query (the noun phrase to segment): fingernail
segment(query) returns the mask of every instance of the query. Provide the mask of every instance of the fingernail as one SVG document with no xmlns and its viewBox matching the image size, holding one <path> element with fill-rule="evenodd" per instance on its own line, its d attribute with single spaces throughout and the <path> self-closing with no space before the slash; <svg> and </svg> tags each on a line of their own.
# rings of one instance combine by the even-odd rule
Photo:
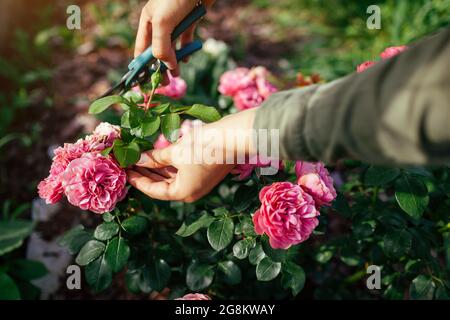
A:
<svg viewBox="0 0 450 320">
<path fill-rule="evenodd" d="M 149 156 L 144 152 L 143 154 L 142 152 L 139 160 L 136 164 L 137 165 L 142 165 L 146 164 L 149 160 Z"/>
</svg>

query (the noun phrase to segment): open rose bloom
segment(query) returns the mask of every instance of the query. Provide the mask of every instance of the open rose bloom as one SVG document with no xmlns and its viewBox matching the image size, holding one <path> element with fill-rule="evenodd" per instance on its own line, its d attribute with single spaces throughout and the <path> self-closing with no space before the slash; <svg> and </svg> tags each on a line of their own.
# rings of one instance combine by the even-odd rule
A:
<svg viewBox="0 0 450 320">
<path fill-rule="evenodd" d="M 67 143 L 55 150 L 49 176 L 38 184 L 39 195 L 49 204 L 53 204 L 61 200 L 64 194 L 70 203 L 84 210 L 89 210 L 99 214 L 113 210 L 115 205 L 125 197 L 127 191 L 126 186 L 126 173 L 111 156 L 103 156 L 100 152 L 113 145 L 114 140 L 120 137 L 120 128 L 106 123 L 101 123 L 91 135 L 74 143 Z"/>
<path fill-rule="evenodd" d="M 256 67 L 252 69 L 244 68 L 238 68 L 226 72 L 221 76 L 218 90 L 221 94 L 232 97 L 236 108 L 241 111 L 244 110 L 257 107 L 272 94 L 278 90 L 268 79 L 270 73 L 263 67 Z"/>
<path fill-rule="evenodd" d="M 297 161 L 295 167 L 296 174 L 298 178 L 298 184 L 312 196 L 318 206 L 328 206 L 335 199 L 337 195 L 333 184 L 333 180 L 323 163 L 319 162 L 315 162 Z"/>
<path fill-rule="evenodd" d="M 256 233 L 268 235 L 270 244 L 273 248 L 282 249 L 288 249 L 290 246 L 298 244 L 308 239 L 314 229 L 319 223 L 317 217 L 320 214 L 315 205 L 314 199 L 299 186 L 290 182 L 277 182 L 265 187 L 260 191 L 259 198 L 261 202 L 261 207 L 252 215 Z"/>
</svg>

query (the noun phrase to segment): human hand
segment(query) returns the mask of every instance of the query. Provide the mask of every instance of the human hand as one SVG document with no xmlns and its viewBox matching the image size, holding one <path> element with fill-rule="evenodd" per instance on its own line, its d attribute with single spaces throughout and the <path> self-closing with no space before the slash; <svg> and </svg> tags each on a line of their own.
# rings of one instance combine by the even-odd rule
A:
<svg viewBox="0 0 450 320">
<path fill-rule="evenodd" d="M 175 143 L 165 148 L 152 150 L 142 153 L 139 161 L 133 168 L 127 171 L 129 183 L 150 197 L 161 200 L 170 200 L 188 202 L 196 201 L 211 191 L 235 166 L 235 158 L 244 155 L 250 155 L 256 152 L 252 142 L 253 137 L 248 129 L 252 129 L 255 114 L 255 110 L 251 109 L 236 114 L 230 115 L 214 123 L 202 126 L 200 131 L 187 133 Z M 239 143 L 234 137 L 230 137 L 230 132 L 238 133 Z M 211 154 L 213 158 L 206 158 Z M 244 130 L 238 132 L 238 128 Z"/>
<path fill-rule="evenodd" d="M 160 0 L 150 0 L 143 8 L 141 14 L 136 39 L 134 55 L 135 57 L 142 53 L 147 47 L 152 46 L 153 55 L 158 59 L 162 60 L 167 66 L 173 76 L 179 76 L 179 69 L 176 58 L 174 49 L 176 44 L 171 42 L 171 34 L 173 30 L 196 5 L 198 1 L 192 0 L 178 0 L 174 1 Z M 181 47 L 193 41 L 195 24 L 182 34 L 180 38 Z M 206 7 L 211 6 L 214 0 L 204 0 L 203 3 Z M 168 84 L 168 78 L 165 76 L 162 83 L 164 85 Z"/>
<path fill-rule="evenodd" d="M 166 148 L 153 150 L 142 153 L 141 158 L 134 168 L 127 171 L 128 176 L 128 180 L 130 184 L 150 197 L 161 200 L 170 200 L 188 202 L 194 202 L 211 191 L 233 168 L 235 164 L 188 164 L 178 163 L 175 158 L 175 155 L 185 152 L 190 146 L 186 145 L 181 138 L 181 141 Z"/>
</svg>

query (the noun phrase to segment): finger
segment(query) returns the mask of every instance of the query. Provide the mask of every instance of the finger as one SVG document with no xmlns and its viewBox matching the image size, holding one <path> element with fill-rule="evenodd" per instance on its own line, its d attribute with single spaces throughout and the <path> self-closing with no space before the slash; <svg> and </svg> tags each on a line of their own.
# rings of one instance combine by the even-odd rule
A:
<svg viewBox="0 0 450 320">
<path fill-rule="evenodd" d="M 167 66 L 171 70 L 176 69 L 177 63 L 175 53 L 172 47 L 171 35 L 172 29 L 167 23 L 160 19 L 154 19 L 152 22 L 152 47 L 153 55 L 158 59 L 162 60 Z"/>
<path fill-rule="evenodd" d="M 141 167 L 136 167 L 132 170 L 134 170 L 141 174 L 142 175 L 152 179 L 156 181 L 163 181 L 167 178 L 161 175 L 157 173 L 152 171 L 152 170 Z"/>
<path fill-rule="evenodd" d="M 144 176 L 137 172 L 133 170 L 127 170 L 128 181 L 131 185 L 145 194 L 150 197 L 155 199 L 164 200 L 178 200 L 170 196 L 170 186 L 172 185 L 164 181 L 156 181 L 148 177 Z"/>
<path fill-rule="evenodd" d="M 168 73 L 169 71 L 165 72 L 162 75 L 161 85 L 164 86 L 166 86 L 170 84 L 170 79 Z"/>
<path fill-rule="evenodd" d="M 156 149 L 148 151 L 141 153 L 140 160 L 136 164 L 136 166 L 144 167 L 149 168 L 163 168 L 168 166 L 172 166 L 172 160 L 171 155 L 172 149 L 172 145 L 162 149 Z"/>
<path fill-rule="evenodd" d="M 175 168 L 171 166 L 162 168 L 157 168 L 149 169 L 153 172 L 167 179 L 171 179 L 176 177 L 178 170 Z"/>
<path fill-rule="evenodd" d="M 150 19 L 146 11 L 146 10 L 145 6 L 141 13 L 135 45 L 134 56 L 135 57 L 142 53 L 145 50 L 151 45 L 152 33 L 152 29 Z"/>
</svg>

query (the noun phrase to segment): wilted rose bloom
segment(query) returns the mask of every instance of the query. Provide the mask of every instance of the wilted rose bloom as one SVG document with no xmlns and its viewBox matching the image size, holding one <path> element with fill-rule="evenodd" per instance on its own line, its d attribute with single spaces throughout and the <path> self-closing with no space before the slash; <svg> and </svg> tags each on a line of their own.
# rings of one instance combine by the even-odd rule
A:
<svg viewBox="0 0 450 320">
<path fill-rule="evenodd" d="M 315 162 L 297 161 L 295 165 L 295 169 L 298 180 L 298 184 L 314 198 L 317 206 L 328 205 L 335 199 L 337 195 L 333 184 L 333 180 L 323 163 L 319 162 Z"/>
<path fill-rule="evenodd" d="M 205 294 L 195 293 L 189 293 L 180 298 L 174 299 L 177 300 L 212 300 L 209 296 Z"/>
<path fill-rule="evenodd" d="M 256 87 L 252 86 L 244 89 L 237 92 L 233 99 L 234 103 L 236 107 L 240 111 L 257 107 L 264 101 L 264 97 L 261 95 Z"/>
<path fill-rule="evenodd" d="M 112 146 L 114 140 L 119 139 L 121 131 L 120 127 L 106 122 L 101 122 L 95 129 L 93 133 L 94 134 L 88 137 L 91 139 L 96 140 L 102 142 L 104 145 L 104 149 Z"/>
<path fill-rule="evenodd" d="M 221 94 L 229 96 L 234 96 L 237 92 L 246 88 L 254 84 L 252 77 L 250 75 L 250 71 L 248 68 L 244 68 L 240 67 L 233 70 L 230 70 L 226 72 L 220 77 L 220 81 L 219 85 L 218 90 Z"/>
<path fill-rule="evenodd" d="M 288 249 L 291 245 L 295 245 L 306 240 L 319 223 L 317 217 L 319 213 L 315 205 L 313 198 L 298 185 L 288 182 L 277 182 L 265 187 L 260 191 L 259 198 L 261 202 L 261 207 L 257 210 L 253 216 L 253 221 L 256 233 L 268 235 L 271 247 L 278 249 Z"/>
<path fill-rule="evenodd" d="M 359 73 L 364 71 L 370 67 L 371 67 L 376 64 L 374 63 L 376 62 L 371 61 L 367 61 L 357 66 L 357 72 Z"/>
<path fill-rule="evenodd" d="M 259 167 L 267 167 L 271 165 L 271 161 L 266 159 L 261 159 L 260 157 L 254 156 L 250 159 L 249 159 L 248 163 L 240 164 L 236 165 L 231 172 L 231 174 L 239 175 L 239 180 L 243 180 L 247 178 L 252 174 L 253 170 Z M 279 160 L 277 169 L 279 170 L 283 170 L 284 166 L 282 161 L 280 161 Z"/>
<path fill-rule="evenodd" d="M 126 173 L 112 158 L 103 156 L 97 153 L 87 153 L 79 158 L 72 161 L 68 166 L 62 175 L 62 185 L 66 196 L 71 204 L 79 207 L 84 210 L 89 210 L 98 213 L 102 213 L 110 211 L 114 209 L 115 205 L 125 197 L 127 191 L 126 186 Z"/>
<path fill-rule="evenodd" d="M 180 127 L 179 134 L 179 138 L 188 133 L 194 126 L 198 125 L 202 125 L 204 123 L 200 120 L 191 120 L 188 119 L 184 120 Z M 166 147 L 170 145 L 172 143 L 168 140 L 167 140 L 163 134 L 160 134 L 154 143 L 153 146 L 154 149 L 161 149 Z"/>
<path fill-rule="evenodd" d="M 169 84 L 165 86 L 159 87 L 155 90 L 155 93 L 167 96 L 174 99 L 180 99 L 186 95 L 187 88 L 187 84 L 186 83 L 182 78 L 178 77 L 174 77 L 169 73 L 168 72 L 170 82 Z"/>
<path fill-rule="evenodd" d="M 389 47 L 384 50 L 380 55 L 382 59 L 387 59 L 392 57 L 406 50 L 407 48 L 407 46 L 396 46 L 392 47 Z"/>
</svg>

